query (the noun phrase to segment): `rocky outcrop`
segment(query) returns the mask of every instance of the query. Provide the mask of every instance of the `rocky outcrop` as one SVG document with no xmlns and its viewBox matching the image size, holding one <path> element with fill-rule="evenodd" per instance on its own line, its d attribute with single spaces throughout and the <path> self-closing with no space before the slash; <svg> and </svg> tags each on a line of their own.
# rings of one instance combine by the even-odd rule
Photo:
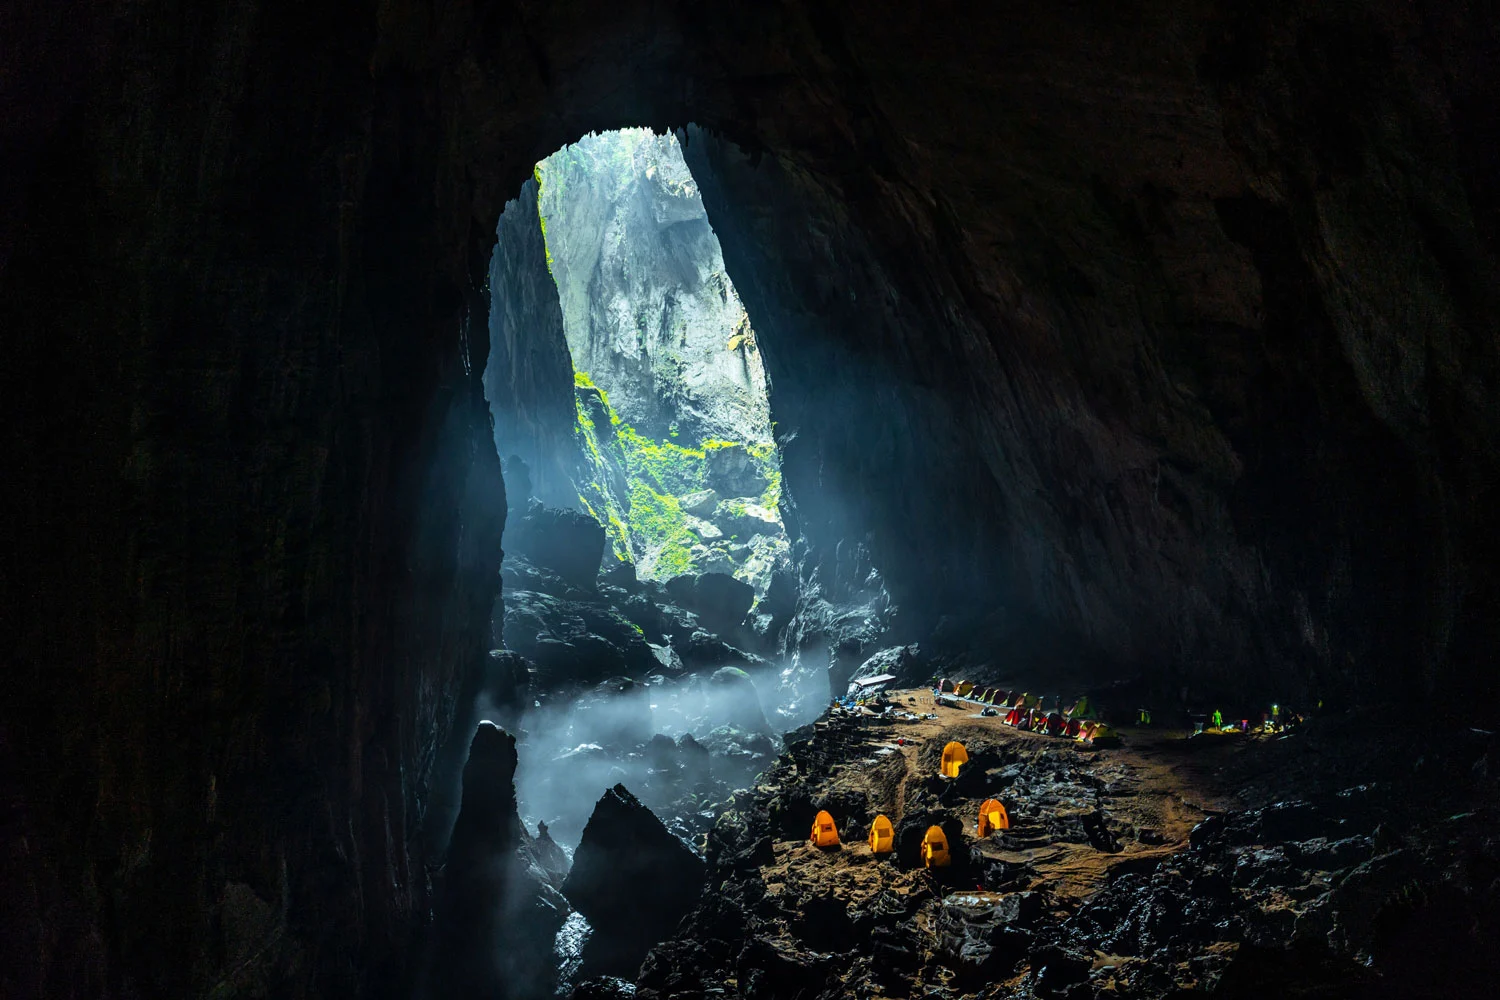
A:
<svg viewBox="0 0 1500 1000">
<path fill-rule="evenodd" d="M 463 775 L 463 801 L 452 836 L 437 898 L 432 955 L 420 993 L 421 997 L 488 996 L 507 998 L 550 997 L 555 976 L 552 943 L 570 908 L 556 887 L 561 875 L 550 850 L 537 850 L 519 823 L 513 781 L 517 763 L 515 739 L 492 724 L 482 722 L 474 736 Z"/>
<path fill-rule="evenodd" d="M 503 540 L 507 548 L 535 564 L 555 572 L 573 586 L 586 590 L 594 589 L 605 547 L 605 529 L 594 519 L 573 509 L 547 507 L 539 502 L 532 502 L 524 515 L 511 522 Z"/>
<path fill-rule="evenodd" d="M 672 834 L 622 785 L 617 785 L 601 798 L 585 830 L 563 889 L 564 896 L 589 920 L 594 932 L 585 945 L 583 975 L 618 975 L 632 978 L 650 947 L 670 934 L 681 917 L 696 903 L 704 880 L 704 862 Z"/>
<path fill-rule="evenodd" d="M 742 624 L 755 598 L 755 593 L 752 587 L 728 574 L 711 572 L 695 576 L 678 576 L 666 582 L 665 589 L 675 600 L 696 613 L 708 628 L 717 632 L 733 634 Z"/>
</svg>

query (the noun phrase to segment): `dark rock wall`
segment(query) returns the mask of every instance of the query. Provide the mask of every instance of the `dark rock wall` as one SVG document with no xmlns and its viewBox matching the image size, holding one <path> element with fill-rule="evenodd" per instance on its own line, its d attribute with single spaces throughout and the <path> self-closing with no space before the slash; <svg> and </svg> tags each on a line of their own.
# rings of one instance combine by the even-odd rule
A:
<svg viewBox="0 0 1500 1000">
<path fill-rule="evenodd" d="M 581 454 L 575 436 L 574 376 L 556 286 L 548 270 L 546 244 L 541 230 L 535 180 L 527 180 L 517 199 L 506 203 L 498 227 L 495 253 L 488 268 L 491 296 L 489 361 L 483 376 L 486 398 L 490 401 L 495 417 L 495 442 L 501 458 L 518 455 L 529 467 L 534 496 L 553 506 L 575 506 L 578 500 L 573 480 Z M 511 499 L 524 507 L 525 497 Z"/>
<path fill-rule="evenodd" d="M 463 694 L 482 670 L 505 505 L 479 380 L 486 358 L 483 280 L 500 211 L 538 159 L 590 129 L 699 122 L 787 180 L 774 202 L 806 212 L 796 240 L 751 206 L 712 213 L 737 281 L 791 294 L 778 321 L 752 305 L 780 408 L 807 438 L 788 452 L 787 487 L 814 502 L 817 484 L 860 517 L 906 600 L 959 578 L 1035 623 L 1160 677 L 1255 687 L 1454 693 L 1492 688 L 1500 545 L 1496 532 L 1496 31 L 1481 5 L 1355 0 L 1260 5 L 1162 0 L 1137 4 L 687 3 L 182 3 L 154 0 L 3 13 L 0 288 L 6 348 L 3 505 L 10 544 L 0 549 L 1 973 L 9 996 L 351 995 L 403 991 L 413 942 L 428 913 L 423 793 Z M 752 274 L 760 240 L 815 268 L 789 282 Z M 760 184 L 722 149 L 725 192 Z M 869 371 L 874 401 L 846 401 L 851 369 Z M 840 403 L 820 424 L 813 389 Z"/>
</svg>

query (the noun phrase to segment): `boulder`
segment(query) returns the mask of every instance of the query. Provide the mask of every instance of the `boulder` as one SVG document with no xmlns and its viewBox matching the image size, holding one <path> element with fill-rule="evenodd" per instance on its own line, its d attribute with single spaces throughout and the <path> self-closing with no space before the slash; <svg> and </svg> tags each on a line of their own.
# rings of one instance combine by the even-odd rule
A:
<svg viewBox="0 0 1500 1000">
<path fill-rule="evenodd" d="M 508 524 L 504 539 L 505 547 L 539 565 L 552 570 L 573 585 L 587 589 L 594 588 L 606 541 L 605 529 L 594 518 L 576 510 L 548 507 L 536 500 L 528 505 L 525 514 Z"/>
<path fill-rule="evenodd" d="M 681 575 L 668 580 L 664 587 L 673 600 L 696 613 L 706 628 L 715 632 L 731 631 L 743 623 L 755 598 L 755 591 L 750 585 L 724 572 L 707 572 L 697 575 Z"/>
<path fill-rule="evenodd" d="M 722 500 L 713 511 L 712 520 L 724 534 L 746 540 L 755 535 L 779 535 L 784 532 L 777 512 L 760 504 L 751 498 Z"/>
<path fill-rule="evenodd" d="M 849 683 L 865 678 L 891 674 L 897 679 L 889 685 L 893 688 L 907 688 L 917 686 L 927 680 L 929 667 L 920 654 L 919 647 L 915 644 L 885 648 L 868 657 L 849 677 Z"/>
<path fill-rule="evenodd" d="M 618 783 L 600 799 L 583 832 L 563 893 L 595 929 L 583 951 L 583 976 L 615 975 L 633 979 L 650 947 L 666 938 L 697 901 L 706 877 L 704 861 L 666 829 L 656 816 Z"/>
<path fill-rule="evenodd" d="M 659 668 L 642 628 L 597 599 L 571 600 L 533 591 L 519 590 L 506 593 L 502 636 L 506 646 L 535 663 L 540 688 L 549 688 L 565 682 L 593 683 L 612 675 L 642 676 Z"/>
<path fill-rule="evenodd" d="M 628 980 L 612 976 L 599 976 L 577 983 L 570 995 L 570 1000 L 628 1000 L 636 995 L 636 988 L 634 983 Z"/>
<path fill-rule="evenodd" d="M 748 452 L 742 444 L 707 449 L 707 477 L 713 489 L 723 495 L 734 496 L 758 496 L 769 486 L 763 463 Z"/>
<path fill-rule="evenodd" d="M 684 512 L 699 518 L 707 518 L 712 514 L 720 499 L 719 494 L 710 488 L 685 495 L 679 498 L 679 505 Z"/>
<path fill-rule="evenodd" d="M 765 732 L 769 729 L 754 682 L 748 673 L 738 667 L 726 666 L 715 671 L 710 678 L 710 716 L 717 721 L 744 730 L 754 732 Z"/>
<path fill-rule="evenodd" d="M 1029 950 L 1031 935 L 1025 930 L 1041 912 L 1040 899 L 1033 893 L 1015 893 L 1003 894 L 975 891 L 954 893 L 944 898 L 936 924 L 937 950 L 954 969 L 969 978 L 1003 978 L 1013 972 L 1016 964 Z"/>
<path fill-rule="evenodd" d="M 729 631 L 742 624 L 754 600 L 754 589 L 748 584 L 725 573 L 705 573 L 698 576 L 694 592 L 694 609 L 707 627 L 721 631 Z"/>
</svg>

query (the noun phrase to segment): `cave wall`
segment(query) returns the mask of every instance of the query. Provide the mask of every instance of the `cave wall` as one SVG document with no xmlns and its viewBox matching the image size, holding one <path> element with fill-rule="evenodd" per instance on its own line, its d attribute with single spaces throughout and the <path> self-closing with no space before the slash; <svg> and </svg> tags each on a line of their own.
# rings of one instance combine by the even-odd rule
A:
<svg viewBox="0 0 1500 1000">
<path fill-rule="evenodd" d="M 483 282 L 499 214 L 539 158 L 592 129 L 696 122 L 728 141 L 718 158 L 727 195 L 785 176 L 774 203 L 803 213 L 799 235 L 753 206 L 708 208 L 757 323 L 780 411 L 803 435 L 787 454 L 788 488 L 860 515 L 906 596 L 949 592 L 948 572 L 1047 629 L 1160 679 L 1346 695 L 1492 693 L 1500 540 L 1496 531 L 1496 27 L 1476 5 L 1353 0 L 1239 6 L 1207 0 L 1103 4 L 690 3 L 236 2 L 208 8 L 154 0 L 5 11 L 0 120 L 6 122 L 0 276 L 7 349 L 4 509 L 13 542 L 1 554 L 0 973 L 11 996 L 388 995 L 403 993 L 428 906 L 423 811 L 433 767 L 486 644 L 505 506 L 480 379 L 486 352 Z M 872 419 L 829 429 L 811 390 Z M 817 266 L 789 280 L 768 273 L 773 251 Z M 763 319 L 749 285 L 788 297 Z M 862 366 L 873 397 L 841 399 Z M 843 302 L 848 294 L 885 296 L 884 311 Z"/>
<path fill-rule="evenodd" d="M 553 506 L 576 507 L 578 492 L 573 483 L 577 465 L 583 458 L 575 438 L 574 378 L 558 291 L 548 267 L 547 248 L 540 225 L 537 182 L 527 179 L 518 198 L 506 203 L 498 225 L 495 251 L 489 266 L 489 360 L 483 374 L 484 390 L 494 415 L 496 449 L 504 460 L 515 454 L 528 465 L 533 495 Z M 513 503 L 525 504 L 527 497 L 511 497 Z"/>
</svg>

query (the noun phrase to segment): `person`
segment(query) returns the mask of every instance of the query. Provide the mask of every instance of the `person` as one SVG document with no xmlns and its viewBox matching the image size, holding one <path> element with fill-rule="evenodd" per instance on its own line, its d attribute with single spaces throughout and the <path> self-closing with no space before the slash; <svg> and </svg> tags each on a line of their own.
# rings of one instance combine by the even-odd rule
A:
<svg viewBox="0 0 1500 1000">
<path fill-rule="evenodd" d="M 1218 730 L 1223 730 L 1223 719 L 1222 712 L 1216 709 L 1213 713 L 1213 727 Z"/>
</svg>

